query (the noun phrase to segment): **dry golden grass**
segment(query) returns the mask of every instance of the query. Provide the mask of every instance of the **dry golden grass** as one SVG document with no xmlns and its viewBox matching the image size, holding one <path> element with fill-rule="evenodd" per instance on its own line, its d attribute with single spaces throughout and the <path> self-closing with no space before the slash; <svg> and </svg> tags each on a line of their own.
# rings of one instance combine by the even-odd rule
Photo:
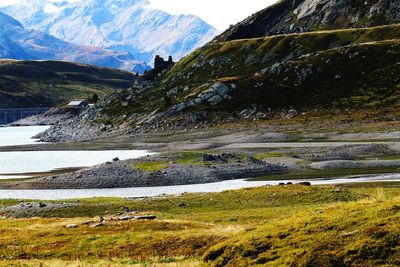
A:
<svg viewBox="0 0 400 267">
<path fill-rule="evenodd" d="M 387 221 L 387 213 L 379 212 L 399 202 L 400 189 L 348 189 L 329 187 L 285 186 L 287 187 L 265 187 L 208 194 L 187 194 L 182 196 L 140 200 L 114 199 L 95 199 L 79 200 L 84 209 L 75 206 L 65 212 L 65 216 L 59 216 L 60 211 L 53 211 L 36 218 L 0 218 L 0 266 L 205 266 L 202 257 L 210 248 L 229 247 L 234 251 L 237 244 L 245 244 L 251 240 L 264 237 L 270 233 L 277 238 L 275 242 L 280 245 L 280 254 L 287 255 L 297 252 L 290 244 L 279 240 L 279 233 L 295 230 L 297 237 L 292 242 L 299 242 L 305 238 L 312 240 L 308 244 L 312 247 L 323 239 L 325 234 L 322 230 L 333 224 L 340 226 L 339 234 L 353 231 L 353 223 L 357 223 L 375 233 L 371 227 L 378 221 Z M 144 214 L 157 214 L 158 219 L 154 221 L 114 221 L 108 220 L 106 225 L 95 229 L 81 223 L 93 220 L 98 221 L 100 215 L 104 217 L 104 209 L 115 211 L 125 206 L 140 211 Z M 234 256 L 223 254 L 239 266 L 248 260 L 238 259 Z M 66 229 L 67 224 L 76 224 L 80 226 L 75 229 Z M 0 201 L 1 205 L 14 205 L 12 201 Z M 363 234 L 358 240 L 356 235 L 354 241 L 361 242 L 367 237 Z M 398 223 L 394 220 L 390 225 L 391 232 Z M 219 256 L 212 261 L 218 266 Z M 303 232 L 310 228 L 313 232 L 307 234 Z M 329 233 L 335 236 L 336 230 L 332 229 Z M 98 216 L 82 216 L 86 214 L 98 214 Z"/>
</svg>

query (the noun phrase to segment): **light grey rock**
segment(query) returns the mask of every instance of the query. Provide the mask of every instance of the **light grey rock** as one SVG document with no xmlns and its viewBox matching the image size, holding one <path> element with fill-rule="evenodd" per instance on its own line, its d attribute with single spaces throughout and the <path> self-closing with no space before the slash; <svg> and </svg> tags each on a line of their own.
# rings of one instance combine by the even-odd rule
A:
<svg viewBox="0 0 400 267">
<path fill-rule="evenodd" d="M 202 103 L 204 101 L 200 98 L 196 98 L 194 101 L 195 105 L 196 103 L 197 105 Z"/>
<path fill-rule="evenodd" d="M 199 97 L 205 101 L 209 99 L 215 95 L 216 93 L 213 89 L 209 89 L 205 91 L 200 94 Z"/>
<path fill-rule="evenodd" d="M 105 225 L 106 224 L 102 222 L 100 223 L 95 223 L 90 225 L 89 227 L 92 228 L 97 228 Z"/>
<path fill-rule="evenodd" d="M 185 103 L 181 103 L 177 105 L 175 109 L 176 109 L 176 112 L 179 112 L 183 110 L 187 107 Z"/>
<path fill-rule="evenodd" d="M 213 98 L 208 99 L 208 102 L 212 105 L 216 105 L 223 101 L 223 99 L 220 95 L 216 95 L 212 97 Z"/>
<path fill-rule="evenodd" d="M 136 216 L 133 218 L 131 219 L 134 220 L 155 220 L 157 217 L 154 215 L 146 215 L 142 216 Z"/>
<path fill-rule="evenodd" d="M 215 89 L 215 92 L 219 94 L 220 96 L 224 96 L 229 94 L 230 93 L 230 89 L 224 84 L 220 83 L 219 86 L 218 85 Z"/>
<path fill-rule="evenodd" d="M 178 88 L 174 87 L 176 88 L 174 88 L 167 92 L 167 96 L 170 97 L 175 96 L 178 92 Z"/>
<path fill-rule="evenodd" d="M 269 67 L 267 67 L 263 69 L 260 71 L 261 74 L 264 75 L 269 72 Z"/>
<path fill-rule="evenodd" d="M 135 216 L 131 215 L 123 215 L 125 216 L 121 216 L 117 218 L 118 220 L 122 221 L 131 220 L 135 218 Z"/>
</svg>

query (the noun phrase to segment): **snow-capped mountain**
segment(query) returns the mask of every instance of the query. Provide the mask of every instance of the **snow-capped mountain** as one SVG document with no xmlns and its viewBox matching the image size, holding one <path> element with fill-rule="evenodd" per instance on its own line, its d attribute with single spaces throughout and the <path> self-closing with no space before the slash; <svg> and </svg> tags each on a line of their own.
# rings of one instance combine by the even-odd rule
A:
<svg viewBox="0 0 400 267">
<path fill-rule="evenodd" d="M 175 59 L 179 59 L 210 40 L 218 33 L 214 28 L 196 16 L 188 15 L 172 15 L 152 7 L 147 0 L 86 0 L 70 2 L 66 1 L 59 2 L 46 0 L 23 0 L 17 4 L 2 8 L 1 11 L 17 19 L 26 27 L 42 31 L 63 40 L 81 45 L 98 46 L 106 49 L 127 51 L 137 59 L 152 63 L 154 57 L 157 53 L 164 56 L 172 55 Z"/>
<path fill-rule="evenodd" d="M 36 30 L 29 30 L 24 28 L 18 21 L 11 17 L 0 12 L 0 58 L 16 59 L 23 60 L 55 60 L 75 62 L 85 63 L 100 66 L 142 72 L 149 67 L 142 62 L 135 60 L 133 56 L 127 52 L 119 52 L 107 50 L 97 47 L 81 46 L 60 40 L 54 37 Z"/>
</svg>

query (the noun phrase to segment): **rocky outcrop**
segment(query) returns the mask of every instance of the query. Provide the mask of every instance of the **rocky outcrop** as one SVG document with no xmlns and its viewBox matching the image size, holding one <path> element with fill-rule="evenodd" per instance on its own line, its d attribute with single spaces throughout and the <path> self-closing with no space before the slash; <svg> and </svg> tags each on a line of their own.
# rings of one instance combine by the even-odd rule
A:
<svg viewBox="0 0 400 267">
<path fill-rule="evenodd" d="M 59 142 L 82 141 L 92 139 L 96 137 L 100 137 L 105 134 L 109 132 L 113 129 L 113 125 L 110 124 L 98 123 L 91 121 L 91 119 L 84 120 L 80 117 L 72 117 L 62 120 L 56 121 L 52 127 L 44 132 L 43 132 L 34 137 L 38 139 L 42 142 Z M 88 112 L 94 112 L 92 111 L 85 111 Z"/>
<path fill-rule="evenodd" d="M 367 1 L 333 0 L 283 0 L 257 13 L 240 23 L 232 27 L 215 40 L 221 41 L 259 37 L 280 34 L 294 33 L 325 29 L 335 29 L 359 27 L 365 27 L 397 23 L 400 23 L 400 5 L 398 0 L 371 0 Z"/>
<path fill-rule="evenodd" d="M 176 114 L 188 108 L 193 107 L 200 105 L 209 105 L 213 106 L 217 105 L 223 101 L 223 100 L 227 100 L 231 99 L 230 94 L 238 87 L 234 84 L 226 85 L 221 82 L 217 82 L 207 89 L 198 94 L 195 99 L 177 104 L 171 108 L 166 112 L 167 115 L 171 115 Z"/>
</svg>

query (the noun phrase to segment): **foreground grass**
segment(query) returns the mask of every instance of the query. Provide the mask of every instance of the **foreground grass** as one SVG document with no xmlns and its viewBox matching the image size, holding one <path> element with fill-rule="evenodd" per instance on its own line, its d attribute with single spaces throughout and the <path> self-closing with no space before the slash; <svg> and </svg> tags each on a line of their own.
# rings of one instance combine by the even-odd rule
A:
<svg viewBox="0 0 400 267">
<path fill-rule="evenodd" d="M 395 201 L 367 201 L 336 205 L 311 211 L 301 212 L 294 216 L 277 221 L 268 222 L 254 230 L 236 237 L 214 247 L 206 253 L 205 259 L 212 262 L 213 266 L 339 266 L 400 266 L 400 232 L 399 228 L 400 218 L 400 211 L 399 200 Z"/>
<path fill-rule="evenodd" d="M 284 265 L 313 249 L 328 237 L 333 238 L 352 231 L 359 227 L 366 227 L 350 235 L 352 243 L 363 244 L 369 238 L 368 226 L 385 222 L 385 231 L 397 240 L 398 215 L 395 206 L 400 204 L 399 198 L 400 190 L 393 188 L 382 189 L 368 188 L 285 186 L 287 187 L 263 187 L 208 194 L 185 194 L 181 196 L 140 199 L 109 199 L 99 198 L 67 201 L 80 205 L 34 214 L 27 213 L 1 214 L 14 217 L 0 218 L 0 266 L 178 266 L 203 266 L 216 265 L 247 266 L 265 261 L 265 253 L 272 253 L 267 246 L 259 245 L 255 250 L 251 243 L 254 238 L 261 238 L 260 245 L 264 240 L 271 241 L 278 246 L 275 262 Z M 108 221 L 105 226 L 94 228 L 81 224 L 90 221 L 98 221 L 100 216 L 120 213 L 124 208 L 135 210 L 142 214 L 155 214 L 158 218 L 154 221 Z M 0 206 L 11 206 L 19 203 L 14 200 L 0 201 Z M 345 243 L 341 242 L 331 250 L 342 253 L 340 247 Z M 66 229 L 67 224 L 76 224 L 80 226 L 75 229 Z M 203 261 L 204 254 L 208 262 Z"/>
<path fill-rule="evenodd" d="M 112 266 L 115 267 L 126 266 L 139 267 L 143 266 L 162 267 L 192 267 L 205 266 L 204 262 L 200 261 L 190 260 L 183 260 L 180 262 L 168 262 L 168 259 L 164 260 L 166 262 L 161 262 L 156 259 L 143 262 L 130 259 L 122 260 L 115 260 L 109 259 L 111 260 L 89 261 L 80 261 L 78 260 L 74 261 L 52 260 L 26 260 L 6 261 L 0 262 L 0 266 L 8 266 L 6 267 L 14 266 L 16 267 L 27 266 L 54 267 L 54 266 L 61 267 L 83 267 L 81 266 L 90 267 L 108 267 Z"/>
</svg>

